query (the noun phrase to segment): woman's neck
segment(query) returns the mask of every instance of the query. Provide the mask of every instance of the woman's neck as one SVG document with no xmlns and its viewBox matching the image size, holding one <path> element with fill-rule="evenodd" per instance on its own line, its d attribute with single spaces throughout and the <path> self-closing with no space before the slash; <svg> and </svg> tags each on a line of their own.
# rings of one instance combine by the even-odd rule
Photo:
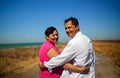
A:
<svg viewBox="0 0 120 78">
<path fill-rule="evenodd" d="M 47 41 L 50 43 L 55 46 L 55 43 L 53 42 Z"/>
</svg>

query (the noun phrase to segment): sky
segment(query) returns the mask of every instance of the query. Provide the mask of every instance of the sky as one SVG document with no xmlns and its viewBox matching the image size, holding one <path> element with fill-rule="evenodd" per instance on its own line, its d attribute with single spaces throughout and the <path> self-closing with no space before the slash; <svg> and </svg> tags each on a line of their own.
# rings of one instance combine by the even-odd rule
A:
<svg viewBox="0 0 120 78">
<path fill-rule="evenodd" d="M 63 42 L 68 41 L 71 39 L 66 35 L 64 27 L 64 20 L 70 17 L 74 17 L 78 19 L 80 27 L 80 29 L 82 33 L 87 35 L 91 40 L 120 40 L 120 0 L 0 0 L 0 44 L 7 43 L 25 43 L 38 42 L 42 42 L 45 40 L 45 36 L 44 33 L 46 28 L 50 26 L 52 26 L 56 27 L 59 33 L 59 42 Z"/>
</svg>

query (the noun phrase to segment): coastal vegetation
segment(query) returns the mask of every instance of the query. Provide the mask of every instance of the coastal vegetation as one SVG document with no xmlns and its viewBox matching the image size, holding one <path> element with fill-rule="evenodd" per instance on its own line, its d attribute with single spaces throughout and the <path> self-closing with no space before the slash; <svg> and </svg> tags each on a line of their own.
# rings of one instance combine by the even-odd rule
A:
<svg viewBox="0 0 120 78">
<path fill-rule="evenodd" d="M 120 40 L 94 40 L 93 43 L 95 51 L 96 52 L 101 54 L 107 57 L 109 57 L 107 58 L 111 61 L 110 62 L 116 71 L 116 72 L 120 72 Z"/>
<path fill-rule="evenodd" d="M 0 78 L 4 77 L 10 74 L 16 74 L 21 72 L 26 68 L 32 65 L 39 65 L 38 55 L 39 49 L 40 46 L 32 46 L 28 47 L 21 47 L 5 48 L 1 48 L 0 51 Z M 113 67 L 115 68 L 116 72 L 120 72 L 120 41 L 95 41 L 94 39 L 93 43 L 93 47 L 94 45 L 95 52 L 99 53 L 109 58 L 112 61 L 110 61 Z M 57 47 L 62 51 L 64 47 L 65 47 L 67 43 L 59 43 L 58 42 Z"/>
</svg>

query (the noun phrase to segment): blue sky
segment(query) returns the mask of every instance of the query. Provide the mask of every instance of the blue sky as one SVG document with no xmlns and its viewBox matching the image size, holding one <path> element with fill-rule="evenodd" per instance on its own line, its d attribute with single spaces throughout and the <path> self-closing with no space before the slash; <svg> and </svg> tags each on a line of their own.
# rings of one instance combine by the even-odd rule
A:
<svg viewBox="0 0 120 78">
<path fill-rule="evenodd" d="M 0 0 L 0 44 L 5 43 L 19 43 L 38 42 L 43 42 L 45 39 L 44 32 L 46 28 L 50 26 L 54 26 L 58 29 L 60 38 L 59 37 L 59 42 L 62 42 L 70 40 L 69 39 L 66 34 L 65 32 L 64 25 L 64 20 L 67 18 L 71 17 L 75 17 L 78 19 L 80 26 L 81 31 L 93 40 L 99 39 L 99 40 L 103 39 L 106 40 L 111 39 L 109 40 L 115 39 L 119 39 L 120 41 L 120 0 Z"/>
</svg>

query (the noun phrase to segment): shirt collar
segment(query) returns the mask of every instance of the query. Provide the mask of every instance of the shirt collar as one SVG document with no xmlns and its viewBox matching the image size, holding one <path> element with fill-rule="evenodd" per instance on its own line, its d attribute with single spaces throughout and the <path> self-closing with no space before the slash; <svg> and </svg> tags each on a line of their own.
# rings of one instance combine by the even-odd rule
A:
<svg viewBox="0 0 120 78">
<path fill-rule="evenodd" d="M 78 31 L 74 37 L 72 38 L 80 36 L 82 33 L 81 31 Z"/>
</svg>

